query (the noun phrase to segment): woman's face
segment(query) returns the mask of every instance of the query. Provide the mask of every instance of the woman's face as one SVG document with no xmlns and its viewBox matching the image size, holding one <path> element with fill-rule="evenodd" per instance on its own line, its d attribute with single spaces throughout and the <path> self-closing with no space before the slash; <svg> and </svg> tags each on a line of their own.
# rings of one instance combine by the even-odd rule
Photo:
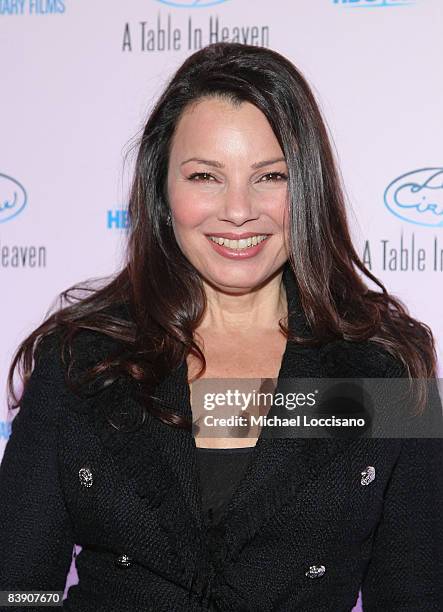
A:
<svg viewBox="0 0 443 612">
<path fill-rule="evenodd" d="M 287 203 L 287 167 L 282 150 L 264 114 L 255 106 L 245 101 L 237 107 L 219 98 L 205 98 L 188 108 L 180 118 L 171 146 L 168 170 L 167 188 L 175 237 L 183 253 L 206 281 L 225 291 L 239 291 L 258 286 L 281 268 L 288 258 L 283 231 L 283 224 Z M 210 236 L 218 238 L 218 244 L 211 240 Z M 237 238 L 243 241 L 230 243 Z"/>
</svg>

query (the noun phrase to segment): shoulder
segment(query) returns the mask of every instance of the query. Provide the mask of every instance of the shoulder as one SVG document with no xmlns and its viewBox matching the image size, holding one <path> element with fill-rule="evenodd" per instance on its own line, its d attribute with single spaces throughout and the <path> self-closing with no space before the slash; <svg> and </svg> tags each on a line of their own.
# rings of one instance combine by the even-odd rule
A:
<svg viewBox="0 0 443 612">
<path fill-rule="evenodd" d="M 19 396 L 17 409 L 12 409 L 13 431 L 43 427 L 46 431 L 62 422 L 71 412 L 95 415 L 94 394 L 104 388 L 104 377 L 95 376 L 92 381 L 85 384 L 76 385 L 76 381 L 80 382 L 85 371 L 111 356 L 122 350 L 122 344 L 102 333 L 87 329 L 81 329 L 74 337 L 70 346 L 65 341 L 65 332 L 62 326 L 58 326 L 54 330 L 39 337 L 35 345 L 31 360 L 34 364 Z"/>
<path fill-rule="evenodd" d="M 330 376 L 343 377 L 353 377 L 358 376 L 371 378 L 376 377 L 384 378 L 401 377 L 405 376 L 405 369 L 400 359 L 395 356 L 379 343 L 371 340 L 357 341 L 359 342 L 340 339 L 325 344 L 320 350 L 321 360 L 328 370 Z"/>
<path fill-rule="evenodd" d="M 75 361 L 96 361 L 108 356 L 114 350 L 120 349 L 123 344 L 98 328 L 98 324 L 94 322 L 94 330 L 91 323 L 95 319 L 93 314 L 86 322 L 78 322 L 78 328 L 72 336 L 72 342 L 65 343 L 70 334 L 69 330 L 64 325 L 60 325 L 54 330 L 40 339 L 36 347 L 34 356 L 36 365 L 43 364 L 47 367 L 55 366 L 63 354 L 63 349 L 70 345 L 70 352 Z M 102 324 L 106 320 L 117 319 L 126 323 L 132 323 L 127 304 L 119 303 L 97 313 L 97 318 Z M 75 323 L 71 327 L 75 329 Z"/>
<path fill-rule="evenodd" d="M 68 328 L 60 325 L 37 341 L 34 352 L 34 366 L 27 387 L 32 388 L 39 381 L 49 380 L 55 390 L 65 386 L 68 377 L 74 380 L 77 376 L 106 359 L 112 357 L 122 351 L 124 347 L 122 342 L 102 332 L 85 327 L 77 330 L 70 341 Z M 123 305 L 119 304 L 100 314 L 114 317 L 128 321 L 129 317 L 127 308 Z"/>
<path fill-rule="evenodd" d="M 40 426 L 51 427 L 56 423 L 62 411 L 65 385 L 63 371 L 60 360 L 58 338 L 54 332 L 43 337 L 38 341 L 34 351 L 34 365 L 31 373 L 24 386 L 18 402 L 18 413 L 14 415 L 12 426 L 12 433 L 16 432 L 18 427 L 21 432 L 28 425 L 36 428 Z"/>
</svg>

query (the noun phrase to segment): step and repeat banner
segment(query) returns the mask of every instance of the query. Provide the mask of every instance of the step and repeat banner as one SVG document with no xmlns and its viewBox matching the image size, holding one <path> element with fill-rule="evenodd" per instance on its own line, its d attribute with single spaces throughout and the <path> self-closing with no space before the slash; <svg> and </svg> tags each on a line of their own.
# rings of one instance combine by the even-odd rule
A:
<svg viewBox="0 0 443 612">
<path fill-rule="evenodd" d="M 292 60 L 310 82 L 329 128 L 345 185 L 353 236 L 364 263 L 408 307 L 412 315 L 429 324 L 437 339 L 442 377 L 443 318 L 441 312 L 443 269 L 443 83 L 441 76 L 443 5 L 439 0 L 117 0 L 0 0 L 1 89 L 0 106 L 0 230 L 1 332 L 0 379 L 3 400 L 0 412 L 0 459 L 11 430 L 6 404 L 6 373 L 18 343 L 40 323 L 60 292 L 78 281 L 112 274 L 121 264 L 127 217 L 125 212 L 137 138 L 165 82 L 187 56 L 208 43 L 227 40 L 273 48 Z M 74 560 L 66 587 L 76 581 Z"/>
</svg>

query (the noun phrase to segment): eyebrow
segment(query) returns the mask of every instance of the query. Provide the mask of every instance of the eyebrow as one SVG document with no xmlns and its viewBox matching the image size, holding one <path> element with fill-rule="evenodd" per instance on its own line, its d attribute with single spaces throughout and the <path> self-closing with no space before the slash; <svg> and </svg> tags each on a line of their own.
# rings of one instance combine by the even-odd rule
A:
<svg viewBox="0 0 443 612">
<path fill-rule="evenodd" d="M 193 157 L 181 162 L 180 167 L 189 162 L 194 161 L 200 164 L 211 166 L 218 168 L 224 168 L 223 164 L 215 160 L 207 160 L 199 158 Z M 283 161 L 286 161 L 284 157 L 280 157 L 278 158 L 274 158 L 269 160 L 265 160 L 252 164 L 251 167 L 253 169 L 257 169 Z"/>
</svg>

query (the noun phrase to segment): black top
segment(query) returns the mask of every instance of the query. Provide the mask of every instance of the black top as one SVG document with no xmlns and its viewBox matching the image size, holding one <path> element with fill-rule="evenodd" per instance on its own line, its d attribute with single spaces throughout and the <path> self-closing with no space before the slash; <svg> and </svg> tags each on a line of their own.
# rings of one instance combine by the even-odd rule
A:
<svg viewBox="0 0 443 612">
<path fill-rule="evenodd" d="M 246 469 L 254 446 L 249 447 L 223 448 L 211 448 L 197 447 L 197 457 L 202 497 L 202 506 L 206 524 L 211 525 L 218 523 Z"/>
</svg>

